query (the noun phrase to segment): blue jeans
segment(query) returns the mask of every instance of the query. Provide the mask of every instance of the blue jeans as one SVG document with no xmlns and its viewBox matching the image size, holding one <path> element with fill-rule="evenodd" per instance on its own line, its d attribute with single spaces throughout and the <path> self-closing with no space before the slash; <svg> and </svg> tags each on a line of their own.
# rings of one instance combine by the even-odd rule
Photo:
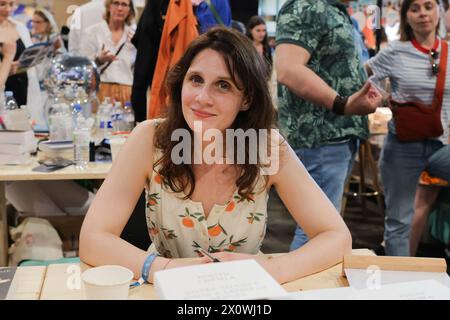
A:
<svg viewBox="0 0 450 320">
<path fill-rule="evenodd" d="M 359 139 L 351 139 L 344 142 L 331 144 L 313 148 L 304 148 L 296 149 L 295 152 L 309 173 L 318 185 L 324 192 L 339 212 L 340 209 L 345 182 L 352 169 L 356 151 L 359 145 Z M 301 247 L 308 241 L 308 237 L 301 228 L 297 226 L 294 237 L 290 247 L 291 251 Z"/>
<path fill-rule="evenodd" d="M 403 143 L 398 140 L 396 135 L 389 133 L 385 140 L 385 144 L 381 154 L 379 167 L 384 188 L 386 208 L 385 219 L 385 231 L 384 235 L 386 255 L 403 256 L 410 256 L 409 239 L 412 220 L 414 213 L 414 202 L 416 190 L 421 172 L 425 170 L 434 176 L 450 181 L 450 146 L 444 146 L 441 141 L 433 140 L 429 140 L 418 142 Z"/>
</svg>

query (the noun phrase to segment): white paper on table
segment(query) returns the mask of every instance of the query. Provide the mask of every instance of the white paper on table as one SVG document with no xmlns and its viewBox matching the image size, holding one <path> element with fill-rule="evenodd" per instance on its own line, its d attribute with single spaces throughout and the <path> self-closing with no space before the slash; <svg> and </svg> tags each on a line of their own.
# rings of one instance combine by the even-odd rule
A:
<svg viewBox="0 0 450 320">
<path fill-rule="evenodd" d="M 446 272 L 428 272 L 406 271 L 396 271 L 373 269 L 369 268 L 367 269 L 345 269 L 345 273 L 350 286 L 358 290 L 365 289 L 369 289 L 390 284 L 427 280 L 434 280 L 450 288 L 450 278 Z"/>
<path fill-rule="evenodd" d="M 254 259 L 245 260 L 197 265 L 171 269 L 155 272 L 154 279 L 154 285 L 156 293 L 160 299 L 182 300 L 195 300 L 210 299 L 214 300 L 218 299 L 222 300 L 237 299 L 261 299 L 273 297 L 282 297 L 287 293 L 270 274 L 259 264 Z"/>
<path fill-rule="evenodd" d="M 416 281 L 390 284 L 381 286 L 377 289 L 363 289 L 359 290 L 351 287 L 347 287 L 327 289 L 311 290 L 290 293 L 286 296 L 274 299 L 277 300 L 450 300 L 450 289 L 444 285 L 434 280 L 424 280 L 422 281 Z"/>
<path fill-rule="evenodd" d="M 369 289 L 359 290 L 358 297 L 359 300 L 450 300 L 450 289 L 446 286 L 435 280 L 426 280 L 422 281 L 418 281 L 399 283 L 391 284 L 382 286 L 378 289 Z"/>
<path fill-rule="evenodd" d="M 273 299 L 274 300 L 357 300 L 359 291 L 353 288 L 349 287 L 342 287 L 340 288 L 320 289 L 300 291 L 296 292 L 292 292 L 288 293 L 288 295 Z"/>
</svg>

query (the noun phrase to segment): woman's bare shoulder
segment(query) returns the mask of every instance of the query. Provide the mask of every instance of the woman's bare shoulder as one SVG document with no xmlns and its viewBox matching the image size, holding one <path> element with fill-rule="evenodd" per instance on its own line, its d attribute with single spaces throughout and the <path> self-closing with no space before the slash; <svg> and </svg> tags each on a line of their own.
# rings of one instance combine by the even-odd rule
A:
<svg viewBox="0 0 450 320">
<path fill-rule="evenodd" d="M 157 126 L 164 120 L 160 119 L 149 119 L 151 120 L 146 120 L 138 124 L 132 132 L 132 135 L 136 135 L 149 137 L 149 136 L 153 137 L 155 133 Z"/>
</svg>

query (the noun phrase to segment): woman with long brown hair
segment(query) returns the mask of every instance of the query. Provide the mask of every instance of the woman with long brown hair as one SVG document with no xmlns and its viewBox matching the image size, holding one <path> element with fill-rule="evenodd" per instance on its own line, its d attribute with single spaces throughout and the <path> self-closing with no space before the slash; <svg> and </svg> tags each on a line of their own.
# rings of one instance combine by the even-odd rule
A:
<svg viewBox="0 0 450 320">
<path fill-rule="evenodd" d="M 142 123 L 133 131 L 114 164 L 112 170 L 99 191 L 85 219 L 80 236 L 80 258 L 90 265 L 118 264 L 130 268 L 135 276 L 151 282 L 155 271 L 187 265 L 210 262 L 209 258 L 199 257 L 203 248 L 221 261 L 255 259 L 281 283 L 293 280 L 337 264 L 351 249 L 351 237 L 347 228 L 331 203 L 314 182 L 286 142 L 277 140 L 280 135 L 273 131 L 274 109 L 265 79 L 266 65 L 249 40 L 242 34 L 226 28 L 215 28 L 193 41 L 180 61 L 171 69 L 167 81 L 169 96 L 168 115 L 164 121 L 150 120 Z M 271 186 L 275 187 L 295 220 L 302 226 L 311 239 L 308 245 L 282 256 L 270 259 L 257 255 L 265 235 L 268 191 Z M 147 227 L 153 243 L 147 252 L 134 247 L 119 237 L 144 187 L 147 194 Z"/>
<path fill-rule="evenodd" d="M 272 54 L 268 39 L 267 28 L 264 19 L 259 16 L 252 16 L 249 20 L 246 27 L 246 34 L 252 41 L 259 54 L 264 57 L 270 66 L 272 66 Z"/>
<path fill-rule="evenodd" d="M 450 98 L 448 94 L 450 89 L 448 58 L 445 62 L 447 44 L 445 40 L 438 37 L 439 13 L 439 0 L 404 0 L 401 7 L 400 40 L 392 42 L 375 57 L 368 61 L 368 68 L 378 80 L 389 78 L 392 88 L 392 102 L 394 118 L 389 125 L 389 132 L 385 141 L 380 160 L 380 170 L 384 187 L 386 207 L 385 234 L 386 254 L 407 256 L 415 252 L 416 243 L 410 246 L 411 225 L 414 213 L 413 205 L 420 174 L 425 170 L 434 176 L 450 180 L 450 151 L 449 146 Z M 415 123 L 410 122 L 411 116 L 400 118 L 405 106 L 420 105 L 423 110 L 433 110 L 437 107 L 441 107 L 437 124 L 428 128 L 424 134 L 410 136 L 418 130 L 424 129 L 426 116 L 429 112 L 424 111 L 417 119 Z M 410 129 L 404 130 L 405 125 L 410 125 Z M 443 99 L 439 99 L 441 91 Z M 440 128 L 435 132 L 430 131 Z"/>
</svg>

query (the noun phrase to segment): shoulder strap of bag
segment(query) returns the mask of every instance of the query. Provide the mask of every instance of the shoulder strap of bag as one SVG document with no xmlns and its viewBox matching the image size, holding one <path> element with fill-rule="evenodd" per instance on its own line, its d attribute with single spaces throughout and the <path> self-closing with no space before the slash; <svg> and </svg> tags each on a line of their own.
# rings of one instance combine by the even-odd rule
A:
<svg viewBox="0 0 450 320">
<path fill-rule="evenodd" d="M 447 69 L 448 51 L 448 44 L 445 40 L 441 40 L 441 56 L 439 64 L 440 69 L 438 75 L 436 87 L 433 102 L 433 109 L 439 109 L 442 107 L 446 78 Z"/>
<path fill-rule="evenodd" d="M 215 7 L 212 3 L 211 0 L 205 0 L 205 1 L 208 5 L 215 19 L 219 24 L 224 25 L 223 21 L 217 11 Z"/>
<path fill-rule="evenodd" d="M 114 61 L 109 61 L 107 65 L 100 70 L 100 75 L 102 75 L 111 64 Z M 115 54 L 116 57 L 121 51 L 125 45 L 126 44 L 126 40 L 119 48 Z"/>
</svg>

